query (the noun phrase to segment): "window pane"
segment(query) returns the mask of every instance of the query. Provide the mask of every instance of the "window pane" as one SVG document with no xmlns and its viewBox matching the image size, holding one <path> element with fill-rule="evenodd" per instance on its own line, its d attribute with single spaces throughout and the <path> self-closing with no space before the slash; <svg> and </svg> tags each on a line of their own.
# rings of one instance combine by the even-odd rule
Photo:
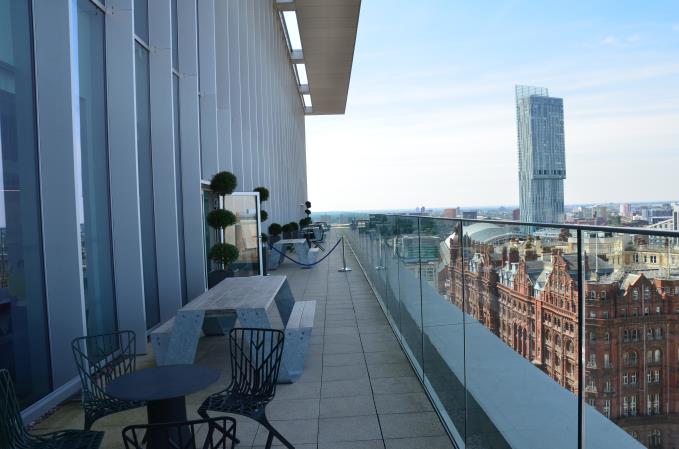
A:
<svg viewBox="0 0 679 449">
<path fill-rule="evenodd" d="M 116 317 L 113 275 L 111 238 L 106 117 L 106 95 L 104 49 L 104 13 L 87 0 L 78 0 L 78 52 L 80 124 L 81 194 L 78 210 L 82 246 L 83 268 L 83 282 L 85 294 L 88 335 L 111 332 L 116 329 Z"/>
<path fill-rule="evenodd" d="M 228 195 L 223 198 L 223 208 L 232 212 L 236 215 L 237 220 L 235 224 L 229 227 L 224 230 L 224 242 L 235 245 L 239 251 L 239 257 L 230 267 L 234 272 L 234 276 L 251 276 L 260 274 L 259 267 L 259 238 L 257 214 L 257 204 L 255 195 Z"/>
<path fill-rule="evenodd" d="M 179 107 L 180 109 L 179 98 L 179 80 L 177 76 L 173 76 L 173 122 L 175 149 L 176 194 L 178 225 L 178 234 L 180 258 L 180 279 L 182 291 L 182 302 L 187 303 L 187 297 L 185 268 L 184 226 L 183 217 L 183 206 L 182 178 L 181 159 L 180 128 Z"/>
<path fill-rule="evenodd" d="M 147 327 L 151 327 L 160 321 L 156 265 L 155 225 L 154 218 L 153 179 L 150 129 L 149 56 L 147 51 L 136 42 L 135 48 L 136 82 L 137 138 L 140 209 L 142 248 Z"/>
<path fill-rule="evenodd" d="M 51 388 L 49 352 L 45 298 L 38 182 L 37 145 L 35 133 L 33 65 L 30 2 L 5 0 L 0 1 L 0 184 L 2 191 L 0 195 L 0 369 L 8 369 L 13 379 L 21 406 L 27 406 L 49 392 Z"/>
<path fill-rule="evenodd" d="M 143 40 L 148 43 L 148 0 L 134 0 L 134 31 L 137 36 Z"/>
</svg>

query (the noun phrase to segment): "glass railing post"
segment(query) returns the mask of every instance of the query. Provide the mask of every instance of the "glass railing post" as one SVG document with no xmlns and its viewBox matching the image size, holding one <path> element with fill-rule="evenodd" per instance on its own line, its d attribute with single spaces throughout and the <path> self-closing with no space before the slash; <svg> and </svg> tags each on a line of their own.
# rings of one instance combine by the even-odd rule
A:
<svg viewBox="0 0 679 449">
<path fill-rule="evenodd" d="M 584 399 L 585 373 L 585 301 L 584 289 L 585 281 L 585 261 L 583 251 L 582 230 L 577 228 L 577 240 L 578 280 L 577 284 L 578 294 L 578 335 L 579 339 L 578 350 L 578 443 L 578 449 L 584 449 L 585 429 L 585 403 Z"/>
<path fill-rule="evenodd" d="M 424 381 L 425 372 L 424 361 L 424 324 L 423 315 L 422 292 L 422 277 L 423 273 L 422 264 L 422 240 L 421 236 L 422 230 L 422 217 L 417 217 L 417 235 L 418 241 L 417 245 L 418 251 L 418 275 L 419 281 L 418 285 L 419 297 L 419 303 L 420 321 L 419 326 L 420 330 L 419 337 L 419 351 L 421 355 L 420 367 L 421 371 L 419 374 L 421 381 Z"/>
<path fill-rule="evenodd" d="M 458 224 L 457 238 L 460 243 L 459 246 L 460 255 L 462 263 L 461 276 L 461 283 L 462 289 L 461 293 L 462 297 L 462 334 L 463 340 L 462 344 L 463 352 L 463 382 L 465 394 L 464 395 L 464 429 L 463 436 L 466 446 L 467 442 L 469 413 L 468 404 L 467 373 L 467 342 L 466 335 L 467 331 L 466 320 L 467 299 L 466 290 L 465 267 L 465 255 L 464 234 L 464 223 L 461 219 Z"/>
</svg>

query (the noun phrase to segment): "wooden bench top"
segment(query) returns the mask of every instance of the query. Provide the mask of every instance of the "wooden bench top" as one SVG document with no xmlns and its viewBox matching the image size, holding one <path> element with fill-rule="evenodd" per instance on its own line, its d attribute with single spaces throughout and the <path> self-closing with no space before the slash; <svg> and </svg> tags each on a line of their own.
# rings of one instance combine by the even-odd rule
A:
<svg viewBox="0 0 679 449">
<path fill-rule="evenodd" d="M 261 276 L 226 278 L 214 287 L 193 300 L 179 310 L 198 310 L 226 312 L 235 312 L 239 309 L 266 309 L 270 307 L 281 288 L 288 280 L 285 276 L 275 276 Z"/>
<path fill-rule="evenodd" d="M 313 328 L 316 305 L 316 300 L 308 300 L 306 301 L 296 301 L 288 322 L 285 329 L 294 329 Z"/>
<path fill-rule="evenodd" d="M 306 239 L 302 238 L 297 238 L 299 239 L 282 239 L 274 243 L 274 245 L 296 244 L 307 243 Z"/>
</svg>

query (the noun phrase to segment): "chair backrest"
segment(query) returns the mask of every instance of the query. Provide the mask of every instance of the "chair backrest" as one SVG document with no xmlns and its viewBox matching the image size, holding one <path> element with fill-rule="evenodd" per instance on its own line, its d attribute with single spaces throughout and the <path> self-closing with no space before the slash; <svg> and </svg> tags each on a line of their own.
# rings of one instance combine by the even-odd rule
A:
<svg viewBox="0 0 679 449">
<path fill-rule="evenodd" d="M 270 400 L 274 398 L 279 373 L 284 343 L 284 334 L 281 330 L 271 329 L 247 328 L 233 328 L 229 334 L 232 378 L 231 391 L 244 395 L 255 396 L 263 400 Z"/>
<path fill-rule="evenodd" d="M 123 428 L 122 436 L 126 449 L 145 449 L 148 444 L 148 438 L 152 438 L 154 446 L 175 449 L 225 449 L 235 437 L 235 421 L 231 418 L 223 416 L 213 418 L 174 423 L 134 425 Z M 199 428 L 204 425 L 208 425 L 206 432 Z M 158 444 L 157 439 L 161 439 L 164 444 Z M 202 435 L 206 436 L 202 440 Z"/>
<path fill-rule="evenodd" d="M 21 444 L 27 440 L 28 435 L 23 425 L 14 387 L 9 371 L 2 369 L 0 372 L 0 447 L 5 448 L 10 448 L 21 447 Z"/>
<path fill-rule="evenodd" d="M 120 331 L 112 333 L 76 338 L 72 343 L 72 349 L 81 383 L 85 400 L 106 399 L 106 386 L 113 380 L 124 374 L 134 372 L 136 368 L 136 337 L 133 331 Z"/>
</svg>

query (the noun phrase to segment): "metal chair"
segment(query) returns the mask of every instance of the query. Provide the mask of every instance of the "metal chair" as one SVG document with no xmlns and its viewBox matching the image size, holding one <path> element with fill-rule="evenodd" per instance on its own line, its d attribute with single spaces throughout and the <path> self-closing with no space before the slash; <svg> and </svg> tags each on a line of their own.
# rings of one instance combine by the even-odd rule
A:
<svg viewBox="0 0 679 449">
<path fill-rule="evenodd" d="M 231 382 L 227 388 L 208 397 L 198 409 L 198 414 L 204 418 L 208 417 L 208 411 L 237 414 L 249 417 L 265 427 L 269 432 L 266 445 L 267 449 L 271 448 L 274 436 L 289 449 L 294 449 L 293 445 L 284 438 L 268 421 L 265 409 L 267 404 L 274 399 L 284 344 L 284 332 L 275 329 L 233 328 L 229 334 L 229 344 L 231 363 Z"/>
<path fill-rule="evenodd" d="M 68 430 L 39 435 L 32 435 L 25 428 L 22 421 L 13 383 L 8 371 L 3 369 L 0 372 L 0 447 L 15 449 L 54 449 L 58 448 L 81 449 L 98 449 L 104 436 L 103 432 L 72 430 Z"/>
<path fill-rule="evenodd" d="M 224 416 L 213 418 L 174 423 L 135 425 L 125 427 L 122 432 L 122 436 L 126 449 L 146 449 L 152 440 L 152 446 L 175 449 L 226 449 L 228 441 L 232 442 L 229 446 L 233 449 L 235 444 L 236 422 L 233 418 Z M 207 425 L 207 429 L 204 433 L 201 426 Z"/>
<path fill-rule="evenodd" d="M 85 416 L 84 429 L 89 430 L 97 419 L 111 414 L 139 407 L 145 406 L 145 402 L 120 400 L 109 396 L 106 392 L 106 387 L 113 380 L 121 376 L 136 371 L 136 337 L 133 331 L 121 331 L 113 333 L 83 337 L 73 340 L 72 349 L 82 388 L 82 404 Z"/>
</svg>

